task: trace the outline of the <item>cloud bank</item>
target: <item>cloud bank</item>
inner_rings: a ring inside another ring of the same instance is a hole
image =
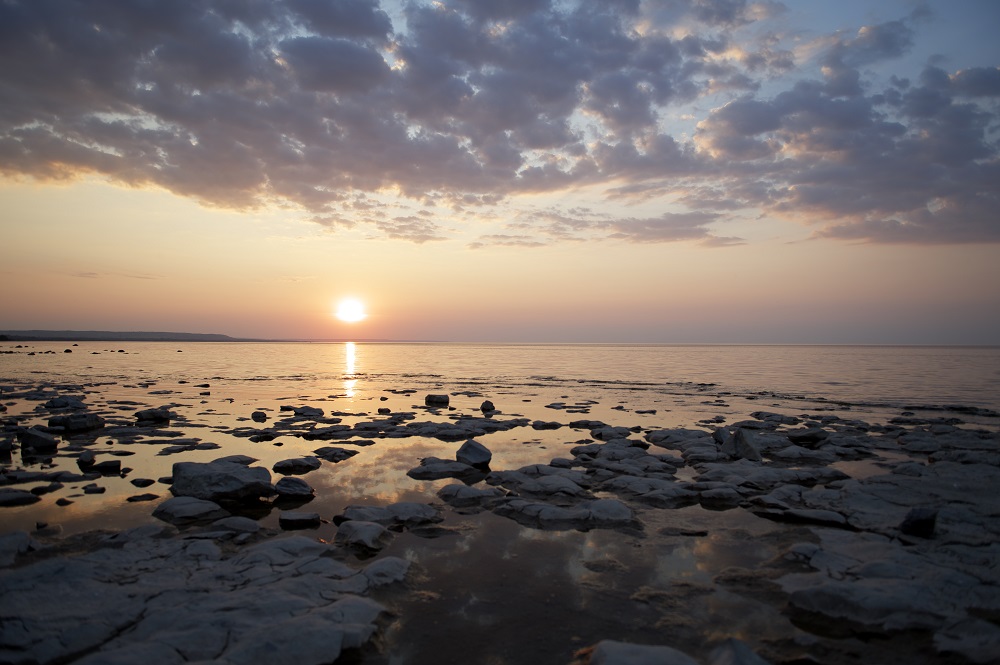
[[[128,185],[154,185],[210,205],[241,209],[277,204],[295,206],[331,229],[363,224],[375,234],[419,243],[447,238],[451,229],[424,215],[402,216],[377,210],[369,194],[392,194],[422,205],[438,204],[485,210],[523,195],[597,187],[609,201],[664,201],[663,216],[616,218],[524,212],[503,233],[485,232],[475,245],[533,247],[564,238],[612,238],[628,242],[696,241],[715,246],[741,242],[713,231],[737,213],[786,217],[812,226],[815,237],[890,243],[1000,242],[1000,144],[1000,70],[992,63],[952,72],[930,61],[920,71],[879,82],[869,73],[909,53],[934,20],[923,13],[816,39],[812,56],[801,55],[775,26],[785,9],[778,1],[694,0],[687,2],[505,0],[381,3],[377,0],[5,0],[0,9],[0,174],[62,180],[93,173]]]

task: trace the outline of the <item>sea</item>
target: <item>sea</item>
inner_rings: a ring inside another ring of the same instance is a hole
[[[372,422],[392,413],[437,423],[483,417],[484,402],[493,403],[493,419],[526,419],[533,424],[476,438],[493,452],[492,469],[509,470],[571,457],[570,448],[590,441],[588,429],[569,425],[581,420],[631,428],[637,439],[656,429],[691,428],[709,431],[772,413],[817,420],[831,417],[876,425],[909,418],[995,432],[1000,425],[1000,347],[872,346],[371,343],[0,342],[0,415],[6,426],[0,441],[13,442],[15,428],[46,424],[54,409],[45,405],[56,396],[75,396],[109,422],[84,442],[64,441],[55,456],[37,457],[18,449],[0,454],[0,471],[79,472],[76,457],[86,448],[101,460],[120,458],[123,472],[88,481],[18,484],[41,493],[41,501],[29,506],[0,508],[0,532],[24,529],[48,540],[161,523],[152,517],[153,508],[168,497],[172,463],[247,454],[269,470],[279,460],[312,455],[318,445],[344,446],[358,454],[301,476],[316,490],[316,499],[295,509],[318,512],[323,523],[305,534],[334,543],[337,517],[347,506],[414,501],[440,506],[445,520],[432,530],[399,532],[381,555],[398,555],[414,563],[414,578],[400,596],[382,598],[398,615],[385,634],[382,652],[365,656],[365,663],[514,662],[569,662],[573,650],[606,635],[659,644],[667,621],[676,642],[696,653],[723,627],[754,644],[796,639],[797,629],[769,602],[726,592],[713,581],[730,569],[751,569],[779,554],[775,525],[740,508],[714,512],[698,505],[672,510],[640,508],[641,530],[542,531],[485,511],[448,509],[436,497],[437,490],[456,480],[417,481],[406,473],[428,457],[453,459],[459,443],[426,436],[314,442],[299,436],[304,428]],[[874,458],[833,464],[854,479],[886,473],[905,455],[882,449]],[[163,406],[177,414],[168,426],[136,436],[128,435],[136,410]],[[265,528],[280,533],[279,508],[266,505],[248,511]],[[324,411],[318,421],[283,420],[303,405]],[[252,441],[247,435],[281,423],[276,439]],[[427,409],[425,397],[448,394],[448,408]],[[692,480],[694,470],[679,468],[677,480]],[[250,418],[258,410],[268,415],[264,424]]]
[[[732,395],[832,401],[849,405],[897,409],[912,406],[961,406],[1000,410],[1000,347],[914,346],[534,344],[382,343],[315,343],[31,342],[20,345],[7,342],[0,357],[0,379],[112,384],[211,380],[239,395],[282,395],[290,391],[340,391],[353,394],[405,387],[484,391],[551,390],[604,396],[611,399],[644,392],[649,399],[707,388]]]

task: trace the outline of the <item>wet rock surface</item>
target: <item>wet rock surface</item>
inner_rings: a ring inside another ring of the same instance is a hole
[[[215,539],[171,537],[159,528],[147,527],[99,538],[87,553],[70,558],[58,557],[0,573],[5,620],[0,625],[0,658],[3,662],[154,663],[215,662],[242,663],[272,661],[321,664],[335,661],[344,650],[360,648],[371,639],[386,608],[365,596],[374,588],[403,580],[408,566],[402,560],[384,561],[357,570],[331,558],[332,547],[304,537],[276,538],[228,551]]]
[[[950,412],[862,419],[824,412],[755,410],[732,419],[705,417],[698,427],[663,426],[657,409],[643,409],[643,427],[625,406],[600,420],[524,418],[495,397],[503,412],[472,390],[358,414],[303,403],[244,408],[230,420],[179,401],[163,407],[101,398],[100,390],[75,390],[64,399],[47,389],[22,387],[16,398],[37,405],[7,421],[8,461],[2,461],[0,508],[5,514],[100,501],[145,514],[149,527],[61,540],[57,524],[0,534],[0,660],[7,662],[252,662],[261,655],[324,663],[370,642],[393,610],[414,636],[426,611],[473,618],[484,628],[517,620],[490,591],[516,588],[540,608],[554,602],[613,607],[620,624],[606,612],[564,639],[561,662],[624,663],[905,662],[996,663],[1000,652],[1000,498],[1000,443],[994,414],[977,412],[975,425]],[[462,565],[463,548],[495,548],[496,534],[511,534],[507,547],[533,542],[522,568],[513,554],[478,568],[475,591],[449,596],[447,579]],[[673,555],[717,557],[696,582],[668,575],[657,561]],[[382,585],[406,578],[405,552],[424,562],[426,582],[377,600],[365,597]],[[556,412],[589,413],[599,402],[569,397],[542,407]],[[729,605],[734,628],[704,631],[718,605]],[[352,487],[351,479],[372,478],[372,488],[404,482],[407,491],[367,492]],[[182,458],[165,472],[143,465],[167,452]],[[378,649],[365,653],[362,662],[390,662]],[[724,638],[738,631],[758,636],[750,644]],[[561,590],[562,599],[539,595],[548,583]],[[587,623],[589,614],[568,612],[563,621]],[[93,631],[77,629],[93,609]],[[519,612],[541,621],[526,599]],[[525,577],[504,578],[508,566]],[[388,393],[406,400],[415,390]],[[284,476],[273,484],[269,468]],[[328,439],[338,445],[311,448]]]

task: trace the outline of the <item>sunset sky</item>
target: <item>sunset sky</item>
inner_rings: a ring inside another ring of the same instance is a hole
[[[1000,4],[994,0],[766,0],[441,0],[5,0],[0,6],[0,329],[187,331],[259,338],[364,338],[502,342],[911,343],[1000,344]],[[355,323],[336,319],[337,303],[350,296],[364,303],[368,317]]]

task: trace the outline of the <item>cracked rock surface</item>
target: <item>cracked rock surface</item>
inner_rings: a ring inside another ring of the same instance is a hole
[[[77,556],[51,558],[0,572],[0,663],[134,663],[165,664],[207,661],[218,663],[274,662],[318,665],[336,660],[343,650],[361,647],[374,635],[383,606],[364,596],[373,588],[403,580],[409,563],[394,557],[386,557],[357,570],[333,558],[333,547],[306,537],[295,536],[266,540],[231,552],[209,539],[173,536],[171,529],[147,526],[106,537],[96,548]]]

